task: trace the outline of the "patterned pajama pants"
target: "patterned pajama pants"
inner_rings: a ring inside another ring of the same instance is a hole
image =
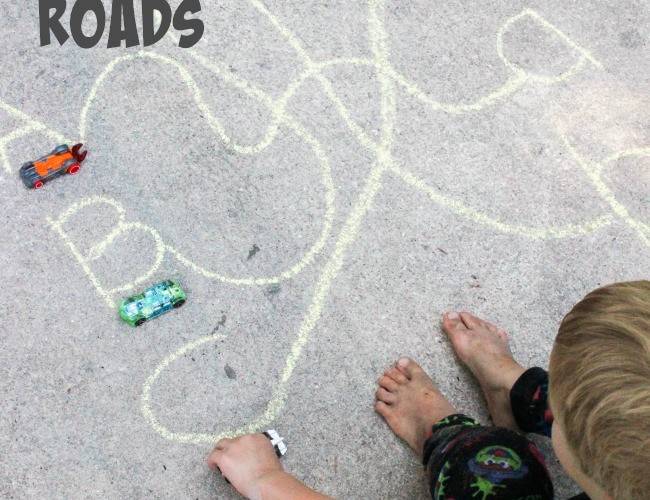
[[[526,436],[506,428],[481,426],[476,420],[465,415],[458,414],[447,417],[434,425],[430,436],[425,443],[423,461],[426,468],[429,490],[434,500],[463,500],[467,499],[488,500],[502,499],[515,500],[544,500],[553,498],[553,487],[543,457],[537,448]],[[524,432],[541,434],[550,437],[553,417],[547,405],[548,383],[548,373],[540,368],[531,368],[522,375],[512,388],[510,395],[512,410],[518,425]]]

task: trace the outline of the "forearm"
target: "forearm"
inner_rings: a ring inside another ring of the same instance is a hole
[[[305,485],[293,476],[283,471],[274,471],[258,479],[255,489],[255,495],[251,497],[251,500],[283,500],[289,498],[293,500],[325,500],[330,498],[313,490]]]

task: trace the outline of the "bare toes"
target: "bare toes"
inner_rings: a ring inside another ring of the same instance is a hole
[[[494,334],[498,334],[498,330],[499,330],[496,326],[486,321],[483,321],[483,322],[485,326],[490,332]]]
[[[480,319],[465,311],[460,313],[460,317],[465,326],[470,330],[479,327],[481,321]]]
[[[486,321],[482,320],[480,320],[490,332],[498,337],[502,340],[507,341],[508,339],[508,334],[502,329]]]
[[[404,374],[410,380],[412,380],[423,375],[428,378],[426,374],[419,364],[407,357],[403,357],[398,360],[396,364],[396,368]]]
[[[379,380],[378,384],[379,384],[380,387],[385,389],[390,392],[393,392],[398,389],[399,385],[395,380],[386,376],[382,376]]]
[[[375,394],[377,400],[383,402],[387,404],[393,404],[397,401],[397,397],[392,393],[388,392],[385,388],[379,387]]]
[[[466,333],[468,331],[467,328],[460,318],[460,316],[455,311],[450,311],[443,316],[442,324],[445,331],[449,336],[454,336],[458,334]]]
[[[390,378],[398,384],[403,385],[407,383],[408,381],[407,377],[400,371],[394,367],[389,368],[384,374],[384,376]]]
[[[387,404],[385,402],[381,401],[378,400],[375,405],[375,409],[384,419],[388,420],[391,416],[391,407]]]

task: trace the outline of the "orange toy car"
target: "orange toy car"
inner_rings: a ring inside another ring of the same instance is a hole
[[[80,165],[85,159],[87,155],[87,151],[80,151],[83,144],[80,143],[73,146],[71,150],[66,144],[57,147],[50,153],[32,162],[27,162],[20,167],[19,174],[26,187],[36,189],[42,187],[44,183],[58,176],[66,174],[72,175],[77,173],[80,169]]]

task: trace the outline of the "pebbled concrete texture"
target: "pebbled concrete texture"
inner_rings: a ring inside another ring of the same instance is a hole
[[[316,2],[201,2],[206,34],[194,49],[180,49],[170,35],[151,47],[107,50],[105,36],[97,48],[82,51],[71,42],[39,48],[37,2],[27,6],[0,0],[0,41],[3,49],[0,92],[0,186],[2,214],[0,333],[0,447],[0,497],[9,498],[238,498],[228,484],[205,468],[204,459],[217,435],[277,427],[290,447],[282,465],[307,484],[337,498],[426,498],[421,465],[372,410],[376,378],[401,354],[418,360],[459,410],[490,422],[478,385],[456,358],[438,323],[445,309],[470,310],[509,331],[513,352],[521,364],[545,366],[561,316],[586,293],[601,284],[649,276],[650,212],[648,69],[649,8],[645,2],[449,2],[434,7],[426,1]],[[119,320],[114,303],[168,276],[180,280],[189,296],[186,305],[135,330]],[[57,143],[83,140],[90,153],[78,176],[57,179],[38,191],[26,191],[17,176],[18,166],[51,150]],[[547,456],[560,499],[579,491],[561,470],[547,440],[537,439]]]

